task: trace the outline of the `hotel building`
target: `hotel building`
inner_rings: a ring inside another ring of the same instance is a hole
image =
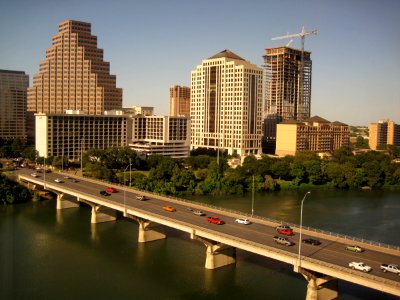
[[[308,150],[320,153],[333,151],[345,145],[349,145],[349,126],[345,124],[336,121],[331,122],[317,116],[311,118],[302,122],[293,120],[287,120],[277,124],[276,145],[276,155],[282,156],[289,155],[295,155],[298,151]]]
[[[400,146],[400,124],[396,124],[392,121],[388,120],[381,120],[376,123],[372,123],[368,125],[369,131],[369,145],[372,150],[377,150],[381,146],[391,145]]]
[[[101,115],[106,110],[122,108],[122,89],[116,87],[116,75],[110,75],[110,63],[103,61],[103,49],[97,48],[97,37],[91,34],[91,23],[69,20],[59,24],[59,33],[53,37],[52,47],[46,50],[46,59],[40,62],[39,73],[34,76],[32,87],[28,89],[28,112],[37,113],[63,114],[67,110],[79,110],[89,114]]]
[[[27,138],[26,123],[27,89],[29,85],[29,76],[25,74],[25,72],[20,71],[0,70],[0,138],[5,139],[15,139],[17,138],[26,141]]]
[[[175,158],[182,158],[189,157],[190,151],[190,120],[188,117],[178,116],[146,116],[138,115],[136,116],[131,116],[132,122],[132,137],[130,138],[129,147],[141,154],[147,155],[158,154]]]
[[[181,86],[175,85],[170,87],[170,116],[185,116],[190,117],[190,88],[185,86]]]
[[[85,151],[92,148],[101,149],[116,147],[126,146],[128,138],[131,134],[130,118],[126,116],[116,115],[90,115],[77,111],[68,111],[64,114],[46,113],[39,113],[35,114],[36,122],[36,149],[39,153],[39,156],[45,157],[52,156],[65,157],[70,161],[77,162],[81,162],[81,154]]]
[[[205,60],[191,73],[191,149],[206,148],[225,151],[229,154],[236,154],[242,157],[250,155],[261,154],[262,118],[262,69],[254,65],[228,50],[224,50]]]

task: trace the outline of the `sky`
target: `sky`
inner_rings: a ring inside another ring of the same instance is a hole
[[[53,36],[57,34],[59,23],[68,18],[92,23],[92,34],[98,37],[98,47],[104,49],[104,60],[110,62],[111,74],[117,75],[117,87],[123,88],[123,106],[153,106],[157,115],[167,115],[169,111],[169,88],[173,85],[190,86],[191,71],[205,59],[227,48],[255,65],[262,66],[265,48],[284,45],[290,40],[271,41],[271,38],[288,34],[299,33],[303,25],[307,31],[318,30],[318,35],[311,35],[305,38],[305,50],[310,51],[313,64],[312,81],[311,115],[318,115],[330,121],[340,121],[350,125],[365,125],[387,118],[400,124],[400,1],[396,0],[272,0],[145,0],[62,0],[0,0],[0,69],[25,71],[30,76],[30,86],[34,74],[38,73],[40,60],[45,60],[45,50],[51,47]],[[295,37],[291,46],[300,49],[300,39]]]

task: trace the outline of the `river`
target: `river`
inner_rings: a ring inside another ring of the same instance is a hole
[[[86,207],[56,211],[56,203],[52,200],[0,207],[0,299],[159,299],[305,299],[307,282],[286,264],[238,250],[237,255],[237,264],[215,270],[205,270],[205,248],[200,242],[191,240],[187,234],[173,230],[167,230],[168,239],[142,244],[137,243],[137,224],[125,218],[112,223],[90,224],[90,209]],[[311,191],[304,203],[303,214],[303,225],[355,236],[394,245],[400,245],[400,192],[380,191],[324,191]],[[254,198],[254,214],[293,223],[299,223],[300,202],[304,195],[302,191],[283,191],[269,194],[256,194]],[[340,299],[398,299],[386,294],[339,280]],[[252,203],[251,195],[244,197],[197,197],[196,201],[244,212],[251,213]]]

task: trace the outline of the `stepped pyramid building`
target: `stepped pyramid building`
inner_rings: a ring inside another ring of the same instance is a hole
[[[116,75],[110,75],[110,63],[103,61],[103,50],[97,47],[97,37],[91,34],[91,23],[70,20],[66,20],[59,25],[59,33],[53,37],[52,47],[46,50],[46,59],[40,62],[39,73],[34,76],[32,87],[28,89],[28,96],[27,111],[34,113],[63,113],[67,110],[79,110],[89,114],[100,115],[106,110],[122,108],[122,89],[116,87]]]

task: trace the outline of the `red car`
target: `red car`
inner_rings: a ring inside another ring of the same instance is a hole
[[[105,191],[111,193],[115,193],[118,191],[114,188],[112,187],[108,187],[104,190],[107,190]]]
[[[221,225],[225,223],[225,222],[221,220],[217,217],[213,216],[210,217],[209,218],[208,216],[207,221],[214,224]]]
[[[280,234],[286,235],[290,236],[293,235],[293,230],[290,226],[286,225],[281,225],[276,227],[276,231]]]

